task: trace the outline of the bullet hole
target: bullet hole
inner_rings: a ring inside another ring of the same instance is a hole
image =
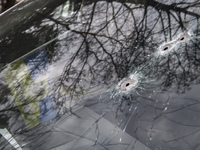
[[[154,54],[157,56],[162,56],[167,55],[173,51],[173,48],[175,45],[176,44],[175,41],[170,41],[170,42],[162,44],[158,49],[156,53]]]
[[[181,42],[186,40],[191,36],[187,33],[186,33],[182,35],[178,38],[177,42],[178,41]]]
[[[127,78],[129,79],[124,80],[126,81],[121,81],[121,83],[119,85],[119,89],[122,91],[128,91],[137,85],[138,81],[135,79]]]
[[[162,46],[161,45],[161,49],[160,47],[161,51],[168,51],[172,48],[174,43],[168,43]]]
[[[127,87],[131,84],[129,83],[127,83],[126,86]]]
[[[183,37],[179,39],[181,40],[179,41],[182,41],[186,38]]]
[[[163,51],[165,51],[169,49],[169,47],[167,46],[163,48]]]

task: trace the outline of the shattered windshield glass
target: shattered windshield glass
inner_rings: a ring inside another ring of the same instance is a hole
[[[175,0],[165,1],[155,0],[99,1],[61,0],[57,1],[53,0],[46,2],[39,0],[35,1],[24,1],[0,17],[0,44],[0,121],[0,149],[36,150],[34,149],[53,150],[146,150],[176,150],[189,149],[196,150],[200,149],[200,91],[200,25],[199,16],[200,4],[199,0]],[[13,19],[6,20],[6,16]]]

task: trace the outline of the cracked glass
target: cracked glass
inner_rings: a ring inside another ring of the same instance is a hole
[[[200,114],[200,96],[199,92],[200,86],[200,25],[199,16],[200,2],[196,0],[172,0],[168,1],[150,0],[105,1],[91,0],[67,0],[32,1],[26,0],[0,16],[0,71],[0,117],[1,149],[14,149],[33,150],[37,149],[50,150],[134,150],[176,150],[189,149],[198,150],[200,146]]]

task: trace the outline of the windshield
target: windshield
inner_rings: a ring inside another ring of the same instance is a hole
[[[196,0],[185,1],[181,0],[159,1],[152,0],[108,1],[66,1],[66,0],[42,2],[39,0],[34,2],[26,1],[1,16],[4,24],[0,25],[0,63],[1,67],[0,84],[1,103],[0,108],[0,125],[2,129],[1,150],[10,147],[18,149],[63,149],[76,150],[81,149],[94,150],[127,150],[150,149],[154,150],[185,149],[199,149],[199,127],[200,121],[199,116],[199,93],[200,39],[199,16],[200,2]],[[11,134],[15,144],[6,143],[5,129]],[[6,16],[13,16],[12,20],[6,21]]]

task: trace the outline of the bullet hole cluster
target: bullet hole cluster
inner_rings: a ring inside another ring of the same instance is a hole
[[[135,90],[136,91],[139,86],[140,88],[140,84],[144,81],[142,81],[142,75],[138,73],[132,73],[132,74],[128,76],[128,77],[121,80],[118,84],[116,88],[119,93],[123,94],[127,94],[131,91]],[[181,43],[185,42],[191,38],[191,34],[187,32],[186,32],[182,34],[181,34],[174,40],[168,42],[161,45],[158,49],[153,55],[155,55],[154,57],[158,58],[158,57],[167,55],[168,54],[176,50],[175,49],[174,47],[178,44],[182,44]]]
[[[186,32],[186,33],[179,35],[178,38],[173,41],[170,42],[165,44],[162,49],[162,51],[166,51],[169,50],[177,44],[183,42],[184,42],[190,38],[192,36],[190,34]]]
[[[191,35],[187,32],[185,33],[184,33],[178,36],[176,39],[163,44],[159,47],[156,53],[156,56],[163,56],[172,52],[176,49],[173,48],[178,44],[183,43],[181,42],[185,42],[190,39]]]

